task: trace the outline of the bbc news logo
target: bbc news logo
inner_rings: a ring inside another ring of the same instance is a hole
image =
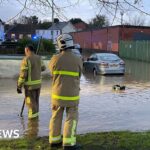
[[[0,130],[0,139],[7,139],[11,138],[12,140],[12,138],[16,139],[19,138],[20,134],[19,136],[19,130]]]

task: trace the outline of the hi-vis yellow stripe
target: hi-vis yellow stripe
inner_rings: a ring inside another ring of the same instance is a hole
[[[41,79],[39,80],[31,80],[31,63],[29,59],[28,62],[28,81],[24,83],[26,84],[24,85],[28,85],[29,86],[34,85],[41,84],[42,80]]]
[[[49,136],[49,143],[53,144],[51,143],[57,143],[61,141],[61,135],[54,137],[53,136]]]
[[[32,85],[41,84],[42,80],[35,80],[33,81],[29,81],[25,82],[25,85]]]
[[[76,130],[77,122],[76,120],[73,120],[73,124],[71,132],[71,136],[72,137],[68,138],[63,137],[63,144],[64,146],[70,144],[68,145],[74,146],[76,143],[76,139],[75,134]]]
[[[23,78],[19,77],[18,82],[19,83],[21,84],[25,82],[25,78],[24,80]]]
[[[55,70],[54,72],[53,70],[53,75],[65,75],[78,77],[79,76],[79,72],[75,72],[67,71],[59,71]]]
[[[67,96],[61,96],[53,94],[52,93],[52,97],[53,99],[64,100],[79,100],[80,97],[78,96],[69,97]]]

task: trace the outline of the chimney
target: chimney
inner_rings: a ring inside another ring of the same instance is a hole
[[[57,23],[55,24],[59,23],[59,19],[58,18],[54,18],[54,23]]]

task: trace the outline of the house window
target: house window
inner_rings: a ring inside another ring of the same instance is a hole
[[[27,37],[30,38],[31,38],[31,34],[27,34]]]
[[[51,35],[53,35],[53,31],[51,31]]]
[[[58,36],[59,32],[57,29],[57,34]]]
[[[39,34],[39,30],[36,30],[36,33]]]
[[[12,40],[13,39],[15,39],[15,34],[13,32],[11,35]]]
[[[19,34],[19,39],[23,39],[23,34]]]

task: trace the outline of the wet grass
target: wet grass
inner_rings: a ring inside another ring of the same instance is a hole
[[[77,142],[81,144],[84,147],[81,149],[86,150],[150,150],[150,132],[107,132],[103,133],[93,133],[82,135],[78,135],[77,138]],[[0,150],[51,150],[51,149],[48,142],[48,137],[38,137],[40,138],[28,139],[25,138],[13,140],[1,140],[0,143]],[[53,150],[62,150],[62,148],[54,149],[53,147]]]

